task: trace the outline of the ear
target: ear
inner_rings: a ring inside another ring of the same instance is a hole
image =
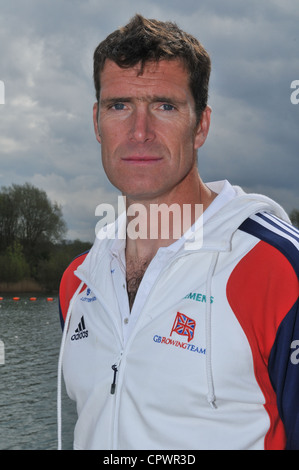
[[[98,103],[95,103],[93,107],[93,117],[94,129],[97,141],[100,143],[101,143],[101,139],[99,131],[98,118]]]
[[[200,121],[198,125],[195,133],[194,148],[197,149],[201,147],[204,143],[208,135],[211,119],[211,114],[212,110],[210,106],[207,106],[202,113],[202,115]]]

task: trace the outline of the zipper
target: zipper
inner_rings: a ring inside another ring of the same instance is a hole
[[[113,383],[112,381],[110,392],[112,395],[115,394],[116,384],[116,376],[118,371],[118,367],[117,364],[115,364],[111,366],[113,367],[112,368],[114,372],[113,377]]]
[[[121,351],[120,356],[117,362],[112,365],[111,367],[113,371],[113,378],[110,389],[110,394],[113,395],[115,394],[117,382],[116,380],[118,371],[119,371],[119,367],[121,362],[122,354],[123,356],[123,351]]]
[[[111,399],[113,399],[113,408],[111,418],[112,418],[112,422],[111,445],[111,449],[116,451],[117,445],[117,440],[118,418],[118,414],[120,395],[117,391],[117,380],[119,377],[118,373],[120,370],[120,366],[122,358],[123,352],[122,350],[118,359],[111,367],[112,371],[113,371],[112,382],[110,387],[110,391]]]

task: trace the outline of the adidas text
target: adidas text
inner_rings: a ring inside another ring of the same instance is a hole
[[[78,333],[72,335],[71,338],[72,341],[81,339],[89,337],[88,336],[88,330],[84,330],[86,331],[82,331]]]

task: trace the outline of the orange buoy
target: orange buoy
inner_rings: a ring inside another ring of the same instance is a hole
[[[47,300],[48,301],[53,301],[54,299],[52,297],[48,297]]]
[[[36,301],[38,299],[36,297],[32,297],[28,300],[32,301]]]
[[[14,302],[15,301],[19,301],[20,299],[20,297],[13,297]]]

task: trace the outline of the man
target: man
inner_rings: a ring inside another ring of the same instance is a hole
[[[173,24],[150,20],[136,15],[129,24],[113,33],[99,45],[94,54],[94,74],[97,102],[94,106],[94,125],[96,137],[101,146],[103,166],[108,177],[126,198],[127,217],[122,215],[109,229],[116,237],[99,235],[89,253],[79,256],[64,273],[60,289],[61,320],[65,324],[60,359],[69,396],[77,402],[78,418],[75,430],[74,449],[299,449],[299,404],[298,233],[291,225],[283,209],[265,196],[246,194],[226,181],[204,184],[197,170],[197,150],[204,144],[209,130],[211,110],[207,105],[210,58],[200,43]],[[163,204],[180,210],[173,215],[168,234],[164,238],[165,212],[157,223],[156,237],[151,237],[151,209]],[[144,215],[139,221],[145,228],[142,236],[136,238],[129,229],[136,205]],[[199,205],[203,211],[202,217],[195,213]],[[189,224],[183,221],[189,207]],[[121,236],[125,227],[126,238]]]

